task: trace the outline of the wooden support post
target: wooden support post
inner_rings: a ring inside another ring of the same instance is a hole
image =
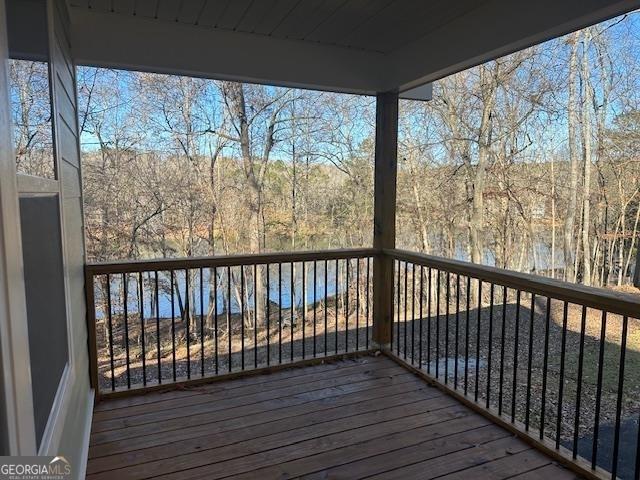
[[[374,183],[374,230],[373,245],[375,249],[395,249],[396,197],[397,160],[398,115],[398,96],[397,92],[378,93],[376,100],[375,176]],[[373,341],[376,346],[384,348],[390,346],[393,315],[393,259],[384,255],[377,255],[373,262]]]

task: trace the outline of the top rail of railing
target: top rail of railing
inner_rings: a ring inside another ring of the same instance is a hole
[[[636,295],[571,283],[549,278],[493,267],[397,249],[384,249],[382,253],[395,259],[431,267],[505,286],[509,288],[525,291],[589,307],[603,310],[612,313],[636,318],[640,316],[640,295]]]
[[[230,266],[256,265],[295,262],[332,260],[350,258],[365,258],[379,254],[379,250],[371,248],[354,248],[350,249],[340,249],[269,253],[230,255],[168,259],[134,260],[94,263],[85,264],[85,270],[93,275],[142,272],[149,271],[163,271]]]

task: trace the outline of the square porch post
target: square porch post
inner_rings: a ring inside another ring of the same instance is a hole
[[[395,249],[396,199],[397,158],[398,119],[398,92],[386,92],[377,94],[376,99],[375,173],[374,184],[374,226],[373,245],[375,249]],[[393,261],[390,257],[383,255],[377,255],[373,262],[373,341],[376,346],[382,348],[390,348],[393,314]]]

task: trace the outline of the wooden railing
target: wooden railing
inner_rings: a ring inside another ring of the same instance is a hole
[[[637,296],[587,287],[505,270],[398,250],[384,250],[394,261],[394,317],[391,347],[392,356],[406,363],[445,390],[584,474],[594,478],[639,478],[640,468],[640,322],[640,302]]]
[[[91,357],[91,378],[98,397],[113,396],[127,392],[154,389],[170,384],[204,380],[245,371],[290,364],[311,358],[319,359],[342,354],[369,350],[371,342],[372,311],[371,306],[372,248],[307,252],[87,264],[85,268]]]
[[[99,398],[160,388],[169,384],[204,381],[341,355],[367,352],[376,347],[455,397],[586,476],[594,478],[637,478],[640,471],[640,300],[634,295],[587,287],[501,269],[398,250],[351,249],[323,251],[90,264],[85,267],[91,355],[91,379]],[[392,288],[377,294],[393,296],[377,304],[392,306],[390,332],[385,328],[383,338],[391,338],[390,345],[373,345],[374,323],[386,315],[373,312],[373,260],[393,261],[393,278],[384,279]]]

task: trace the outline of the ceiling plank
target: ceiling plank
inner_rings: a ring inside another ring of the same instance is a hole
[[[156,18],[166,21],[175,22],[178,15],[181,2],[176,0],[160,0],[157,7]]]
[[[298,5],[277,28],[273,33],[273,35],[283,38],[303,39],[344,4],[346,0],[309,0],[298,4]]]
[[[302,0],[276,0],[271,9],[266,12],[261,21],[260,20],[252,32],[265,35],[270,35],[286,17],[291,11]]]
[[[178,22],[187,24],[194,25],[205,5],[206,0],[181,0],[181,5],[178,16]]]
[[[215,27],[215,26],[223,14],[231,0],[207,0],[207,1],[198,19],[198,25],[211,27]]]
[[[135,15],[143,17],[154,18],[156,14],[156,9],[158,5],[159,0],[135,0]]]
[[[391,4],[393,0],[348,0],[346,4],[340,8],[339,14],[332,17],[306,36],[306,40],[324,43],[339,44],[343,44],[343,39],[374,15]]]
[[[215,28],[220,28],[230,30],[235,30],[238,24],[251,6],[253,0],[233,0],[228,6],[219,20]]]

